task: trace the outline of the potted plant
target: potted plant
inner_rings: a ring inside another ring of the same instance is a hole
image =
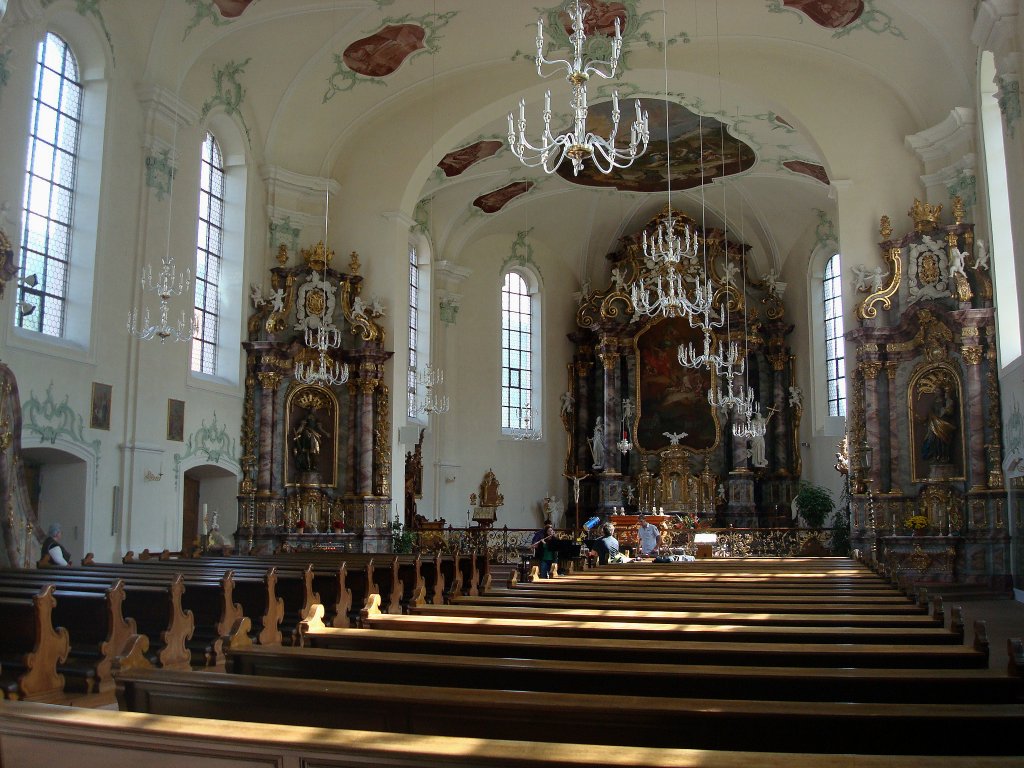
[[[820,529],[835,507],[835,502],[831,494],[826,488],[807,482],[801,482],[797,493],[794,499],[794,505],[797,512],[809,528]]]

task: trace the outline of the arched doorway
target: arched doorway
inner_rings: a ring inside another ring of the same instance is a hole
[[[239,477],[235,472],[215,464],[204,464],[184,470],[182,505],[181,550],[188,551],[216,523],[227,538],[237,529],[237,493]]]
[[[29,500],[44,535],[51,525],[59,523],[63,532],[62,543],[71,553],[77,562],[90,550],[92,535],[88,522],[91,517],[89,463],[81,457],[57,448],[45,447],[23,447],[22,458]]]

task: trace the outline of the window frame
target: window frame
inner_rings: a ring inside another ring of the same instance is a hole
[[[499,293],[500,322],[499,351],[499,406],[498,413],[500,434],[506,437],[541,436],[542,412],[542,342],[541,305],[538,276],[531,270],[521,265],[502,271]],[[512,274],[521,280],[524,290],[515,294],[520,305],[525,298],[527,305],[525,313],[521,307],[515,310],[516,315],[529,317],[528,348],[521,344],[514,350],[506,344],[506,335],[523,334],[507,324],[506,287]],[[505,373],[512,370],[510,356],[511,351],[526,352],[529,358],[528,385],[522,386],[522,366],[514,370],[520,371],[520,382],[515,387],[511,387],[511,375]],[[511,391],[526,392],[525,397],[521,396],[516,400],[521,404],[516,405]],[[521,410],[518,418],[513,418],[513,408]]]
[[[847,380],[844,342],[845,332],[843,313],[842,262],[841,253],[838,251],[826,260],[822,283],[822,307],[824,323],[824,352],[827,416],[834,418],[845,418],[847,414],[847,404],[846,387]],[[830,341],[835,354],[830,354],[829,348]],[[833,263],[837,264],[834,272],[830,275]],[[838,334],[829,330],[838,326]]]
[[[208,129],[204,135],[200,155],[200,177],[198,202],[196,259],[194,276],[193,307],[197,333],[193,336],[190,354],[190,370],[194,374],[216,377],[218,372],[221,320],[220,307],[221,289],[224,261],[224,247],[227,177],[224,166],[224,153],[214,133]],[[210,278],[211,259],[216,268],[216,277]],[[207,153],[208,145],[211,149],[209,159]],[[200,287],[204,296],[200,302]],[[200,270],[201,260],[206,268]]]

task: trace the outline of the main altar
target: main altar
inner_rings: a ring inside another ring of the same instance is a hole
[[[611,264],[611,284],[581,296],[576,329],[570,336],[576,351],[567,371],[567,392],[563,397],[562,422],[568,438],[564,474],[571,480],[577,518],[644,511],[699,516],[723,526],[752,527],[771,524],[788,511],[802,469],[797,437],[803,404],[795,377],[795,357],[786,341],[793,327],[785,318],[784,285],[771,274],[758,280],[748,271],[747,246],[717,229],[704,229],[683,214],[664,211],[637,233],[623,238],[608,258]],[[753,438],[738,436],[733,428],[737,415],[709,404],[708,391],[723,386],[716,373],[704,367],[686,368],[677,361],[679,346],[704,347],[704,333],[686,317],[644,313],[632,300],[634,287],[652,267],[643,255],[643,237],[671,224],[680,238],[693,235],[700,256],[679,265],[687,285],[706,275],[712,290],[712,313],[722,322],[711,338],[712,347],[734,343],[741,352],[742,379],[760,405],[761,434]]]
[[[358,256],[353,252],[347,272],[332,267],[333,254],[322,242],[301,251],[296,264],[282,243],[269,276],[269,292],[255,285],[251,295],[254,311],[248,322],[248,339],[242,344],[247,353],[242,440],[244,476],[239,486],[239,527],[235,534],[238,549],[327,549],[341,551],[389,551],[391,542],[389,512],[391,505],[391,394],[383,379],[383,366],[393,353],[385,349],[385,332],[375,320],[384,312],[377,302],[363,298]]]

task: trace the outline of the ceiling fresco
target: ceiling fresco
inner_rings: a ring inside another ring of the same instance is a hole
[[[787,161],[781,163],[784,167],[794,172],[807,175],[826,185],[830,184],[829,179],[824,167],[818,164],[797,160]]]
[[[369,77],[382,77],[395,72],[410,54],[424,47],[425,30],[419,26],[411,24],[387,26],[370,36],[356,41],[345,49],[342,58],[346,66],[356,73]]]
[[[628,168],[616,170],[610,174],[601,174],[589,162],[578,176],[573,176],[571,166],[559,168],[558,174],[567,181],[584,186],[609,187],[632,192],[663,192],[667,189],[669,159],[672,171],[672,189],[679,190],[693,188],[719,177],[737,174],[752,167],[756,160],[754,149],[730,134],[727,126],[714,117],[699,115],[680,105],[662,100],[642,99],[642,108],[648,112],[651,137],[647,151]],[[611,129],[611,101],[591,106],[588,118],[588,130],[607,137]],[[628,139],[628,127],[623,131],[624,122],[620,118],[620,146],[627,146],[622,134]]]
[[[863,13],[865,8],[863,0],[784,0],[784,6],[802,12],[815,23],[825,28],[838,29],[848,26],[857,20]]]
[[[486,213],[495,213],[516,197],[526,193],[534,186],[533,182],[519,181],[508,184],[495,191],[479,196],[473,201],[473,205]]]
[[[256,0],[212,0],[217,7],[224,18],[234,18],[239,16]]]
[[[443,171],[446,177],[451,177],[459,175],[474,164],[492,156],[502,148],[503,142],[497,140],[479,141],[446,154],[437,165]]]

